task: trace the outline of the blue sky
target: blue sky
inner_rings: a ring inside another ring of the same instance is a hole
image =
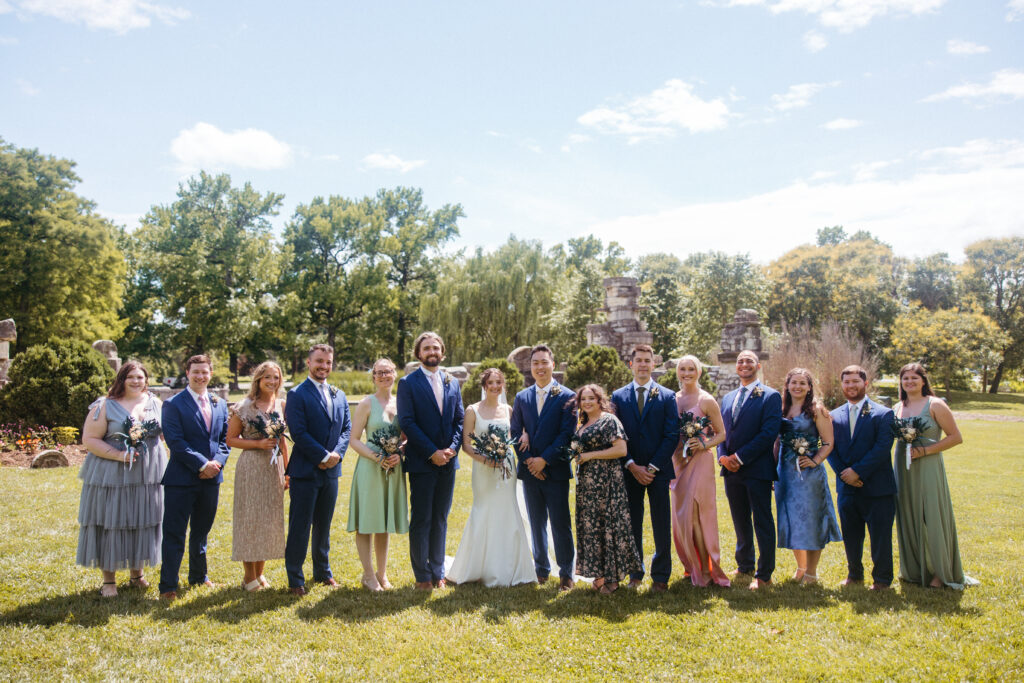
[[[94,200],[100,212],[131,228],[152,205],[172,203],[179,182],[199,169],[229,172],[234,182],[286,194],[279,227],[299,204],[329,193],[355,197],[398,185],[422,187],[429,206],[460,202],[466,212],[457,246],[496,246],[512,234],[550,244],[587,233],[619,241],[632,256],[659,250],[685,254],[708,249],[748,253],[763,264],[830,225],[869,230],[909,256],[944,250],[959,259],[964,245],[980,237],[1024,234],[1024,0],[710,0],[691,2],[377,2],[179,2],[171,0],[0,0],[0,134],[9,142],[77,161],[81,194]]]

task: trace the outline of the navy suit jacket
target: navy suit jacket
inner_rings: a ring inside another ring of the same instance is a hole
[[[327,408],[315,383],[308,378],[288,392],[285,409],[285,418],[293,443],[286,472],[290,477],[298,479],[311,479],[338,478],[341,471],[341,460],[333,467],[322,470],[318,466],[328,454],[333,452],[344,458],[350,438],[351,424],[349,409],[345,393],[339,389],[333,397],[334,415],[329,419]]]
[[[407,440],[404,452],[404,470],[411,473],[423,473],[446,468],[459,469],[459,457],[454,457],[445,466],[438,466],[429,461],[435,451],[450,448],[458,452],[462,442],[464,412],[459,381],[446,372],[442,375],[444,381],[442,401],[443,411],[439,411],[435,395],[428,379],[421,368],[398,380],[397,392],[397,417]]]
[[[859,415],[852,438],[849,431],[849,411],[847,402],[831,412],[834,429],[835,446],[828,458],[829,463],[837,475],[836,480],[837,495],[858,495],[874,497],[895,494],[897,490],[891,459],[893,440],[892,427],[894,415],[892,410],[867,399],[865,405],[870,407],[869,415]],[[837,476],[848,467],[853,468],[863,482],[863,487],[854,487],[846,484]]]
[[[161,424],[169,452],[169,460],[161,483],[166,486],[187,486],[207,482],[220,484],[223,480],[223,469],[228,459],[230,450],[226,444],[228,414],[227,401],[211,396],[211,429],[207,429],[201,410],[189,392],[184,390],[164,402],[162,408]],[[199,472],[211,459],[220,463],[222,470],[217,477],[206,480],[200,479]]]
[[[780,393],[760,383],[759,386],[763,391],[759,397],[751,392],[742,405],[734,423],[732,416],[732,408],[739,395],[739,389],[729,392],[722,400],[722,414],[727,439],[717,447],[719,457],[736,453],[743,463],[735,474],[721,467],[721,476],[738,476],[745,479],[774,480],[778,478],[773,449],[781,427],[782,414]]]
[[[611,400],[616,409],[616,413],[627,435],[627,463],[630,458],[641,467],[653,465],[659,469],[655,477],[669,479],[676,477],[671,459],[674,451],[679,442],[678,412],[674,392],[656,383],[652,385],[651,394],[646,400],[643,415],[641,415],[632,382],[612,393]]]
[[[517,450],[520,458],[518,473],[520,479],[534,478],[524,461],[531,457],[541,457],[548,463],[544,471],[550,480],[569,480],[573,476],[568,462],[564,457],[564,451],[568,446],[577,428],[577,412],[567,404],[576,396],[570,389],[553,380],[540,415],[537,411],[537,389],[535,384],[519,392],[514,399],[510,430],[511,436],[517,443],[523,432],[527,433],[530,446],[528,451]],[[557,386],[558,395],[551,394]]]

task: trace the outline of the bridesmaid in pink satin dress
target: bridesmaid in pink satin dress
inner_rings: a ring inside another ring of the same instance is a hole
[[[684,444],[682,438],[672,458],[676,477],[671,483],[673,513],[672,526],[674,543],[681,562],[694,585],[704,587],[712,581],[719,586],[730,587],[730,581],[720,566],[720,552],[717,522],[715,460],[713,453],[716,447],[725,437],[724,425],[718,404],[714,398],[697,385],[703,367],[697,357],[690,355],[680,358],[676,370],[681,390],[675,394],[679,415],[690,411],[695,417],[707,416],[711,420],[712,436],[705,435],[703,447],[697,437]]]

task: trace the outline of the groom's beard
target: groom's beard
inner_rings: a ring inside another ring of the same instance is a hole
[[[439,355],[428,355],[423,358],[422,363],[427,368],[433,369],[438,367],[441,359]]]

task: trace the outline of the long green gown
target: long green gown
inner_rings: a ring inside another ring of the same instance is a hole
[[[350,491],[347,531],[364,534],[377,533],[398,533],[403,534],[408,532],[408,520],[406,486],[401,463],[389,475],[376,463],[362,456],[358,456]],[[391,422],[384,414],[384,408],[374,395],[370,395],[371,409],[365,430],[364,444],[368,442],[371,435]]]
[[[905,445],[897,441],[895,465],[898,494],[896,515],[901,580],[928,586],[935,575],[947,586],[958,590],[977,582],[963,573],[951,497],[941,452],[914,459],[908,469],[906,465]],[[926,426],[923,433],[924,444],[931,444],[942,440],[942,430],[930,414],[930,402],[938,399],[930,398],[920,415]]]

